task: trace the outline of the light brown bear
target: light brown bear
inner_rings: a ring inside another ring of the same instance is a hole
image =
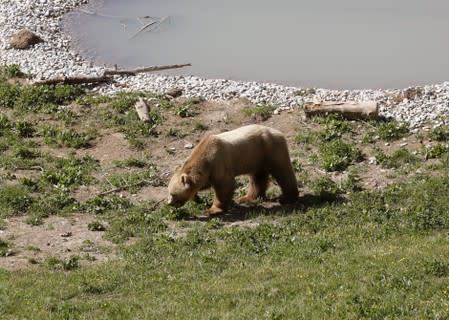
[[[251,202],[260,197],[264,197],[268,186],[269,175],[271,174],[277,182],[282,190],[281,203],[294,203],[298,198],[298,185],[292,167],[286,140],[280,131],[262,125],[250,125],[220,134],[205,136],[193,150],[190,156],[185,162],[182,167],[176,170],[168,186],[169,197],[168,204],[179,207],[196,196],[198,191],[212,187],[215,192],[215,196],[212,207],[204,212],[205,215],[219,214],[225,211],[231,203],[235,187],[235,177],[246,173],[250,178],[247,195],[239,199],[240,202]]]

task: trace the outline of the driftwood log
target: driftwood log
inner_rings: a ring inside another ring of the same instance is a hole
[[[319,115],[331,113],[335,113],[349,119],[379,119],[378,105],[375,101],[363,102],[343,102],[327,101],[325,102],[306,102],[304,110],[307,118],[317,115]]]
[[[113,76],[104,75],[102,76],[96,76],[92,77],[86,76],[61,77],[56,77],[45,80],[33,81],[33,85],[37,86],[42,85],[66,84],[96,84],[110,82],[113,80]]]
[[[113,75],[124,75],[133,76],[139,73],[149,72],[153,72],[171,69],[181,68],[191,66],[190,62],[187,64],[179,64],[169,65],[153,66],[130,70],[108,70],[104,71],[103,75],[99,76],[84,76],[62,77],[56,77],[44,80],[40,80],[32,82],[32,85],[38,86],[41,85],[69,84],[97,84],[111,82],[113,81]]]

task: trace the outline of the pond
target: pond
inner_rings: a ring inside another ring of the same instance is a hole
[[[75,46],[81,53],[95,62],[127,68],[157,65],[192,63],[192,67],[166,72],[170,74],[188,74],[211,78],[221,78],[239,80],[250,80],[308,87],[320,87],[346,89],[404,87],[449,81],[449,42],[446,37],[449,26],[449,0],[375,0],[280,0],[276,1],[256,0],[104,0],[95,2],[64,17],[64,27],[72,36]]]

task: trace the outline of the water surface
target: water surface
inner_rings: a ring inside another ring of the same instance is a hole
[[[403,87],[449,81],[449,43],[448,39],[449,21],[449,0],[378,0],[374,1],[358,0],[196,0],[104,0],[91,4],[90,10],[103,15],[123,17],[115,18],[78,13],[69,14],[65,19],[65,24],[82,53],[100,63],[129,67],[184,63],[191,62],[193,67],[169,72],[173,74],[191,74],[205,77],[263,81],[292,85],[334,88],[380,88]],[[144,16],[169,17],[158,29],[133,36],[149,19],[136,19]]]

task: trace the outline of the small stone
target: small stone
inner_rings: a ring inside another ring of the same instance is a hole
[[[33,45],[44,41],[41,38],[35,34],[31,31],[30,30],[22,29],[13,35],[10,43],[13,48],[18,49],[26,49]]]
[[[404,147],[408,145],[408,143],[406,142],[403,143],[402,144],[401,142],[400,147]]]
[[[186,143],[184,146],[185,149],[191,149],[195,146],[191,143]]]
[[[62,234],[59,235],[62,237],[66,238],[67,237],[71,237],[72,236],[72,232],[66,232]]]
[[[383,144],[386,146],[390,146],[390,143],[386,142],[388,143]]]

